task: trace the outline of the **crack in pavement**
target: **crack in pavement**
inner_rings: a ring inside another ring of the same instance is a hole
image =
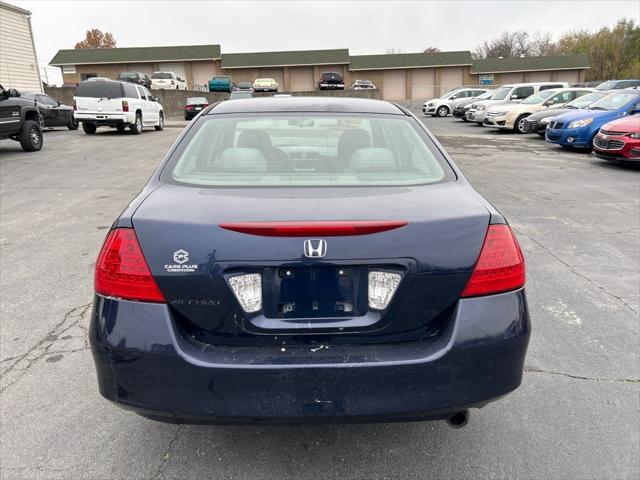
[[[634,379],[610,379],[594,377],[588,377],[576,375],[535,367],[529,366],[524,366],[524,372],[531,373],[538,373],[561,376],[573,379],[585,380],[589,381],[611,383],[618,383],[631,384],[640,383],[640,378]]]
[[[636,315],[640,314],[633,306],[628,303],[621,297],[610,292],[603,286],[586,275],[580,272],[574,267],[559,257],[549,248],[542,243],[532,235],[528,234],[520,234],[526,236],[545,251],[553,258],[565,266],[574,274],[584,279],[592,285],[606,294],[616,299],[629,310]]]
[[[153,480],[159,480],[161,477],[170,457],[171,452],[175,443],[178,439],[182,430],[183,425],[181,424],[177,426],[176,431],[173,437],[169,442],[167,448],[163,454],[161,460],[161,462],[156,472],[153,477]]]
[[[2,393],[8,388],[20,380],[37,361],[46,356],[56,354],[71,353],[88,349],[89,347],[87,331],[86,326],[81,324],[81,321],[93,303],[89,303],[74,307],[66,313],[61,321],[57,324],[35,345],[25,353],[8,359],[4,359],[1,363],[13,362],[6,368],[1,371],[2,378],[14,371],[20,372],[18,375],[0,388],[0,393]],[[51,348],[59,341],[74,339],[75,338],[82,338],[83,347],[71,349],[59,349]],[[83,335],[63,335],[76,325],[84,331]],[[25,366],[19,366],[22,361],[28,362]],[[69,323],[72,318],[74,320]]]

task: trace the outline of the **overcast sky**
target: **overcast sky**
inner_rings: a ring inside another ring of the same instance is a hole
[[[621,17],[640,19],[640,0],[561,1],[469,0],[429,1],[384,1],[374,0],[352,1],[235,1],[231,2],[160,0],[96,1],[4,0],[31,11],[38,57],[43,64],[48,63],[58,49],[73,48],[76,42],[84,39],[86,29],[96,28],[113,33],[119,47],[204,44],[221,44],[223,52],[349,48],[352,54],[384,53],[390,49],[413,53],[431,45],[444,50],[472,50],[483,41],[494,37],[502,31],[524,29],[531,32],[549,32],[556,36],[568,30],[595,29],[612,25]]]

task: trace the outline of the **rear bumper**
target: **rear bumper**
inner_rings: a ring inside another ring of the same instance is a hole
[[[124,123],[126,124],[135,122],[135,113],[127,112],[129,113],[80,113],[76,111],[73,116],[80,122],[88,123],[100,126],[113,126]]]
[[[193,423],[295,423],[411,420],[445,418],[464,408],[481,407],[517,388],[521,382],[525,356],[530,333],[530,323],[524,290],[499,295],[461,300],[447,331],[433,339],[413,343],[370,345],[336,345],[329,348],[295,347],[218,347],[190,342],[177,328],[166,305],[132,302],[96,296],[90,330],[90,338],[101,394],[120,406],[161,421]]]
[[[320,89],[344,89],[345,85],[342,83],[320,83],[319,86]]]

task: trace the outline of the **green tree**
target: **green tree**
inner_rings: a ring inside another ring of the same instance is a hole
[[[98,29],[92,29],[86,31],[86,36],[84,40],[75,44],[75,49],[98,48],[116,48],[116,42],[111,33],[106,32],[104,33]]]
[[[596,32],[590,32],[585,30],[567,33],[562,36],[557,43],[557,52],[566,54],[575,53],[583,53],[588,56],[591,68],[587,72],[586,76],[587,80],[621,79],[640,76],[640,26],[632,19],[620,19],[612,29],[605,27]]]

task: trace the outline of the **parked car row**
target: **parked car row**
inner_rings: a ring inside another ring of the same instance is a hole
[[[276,80],[272,78],[257,78],[253,82],[247,81],[241,81],[234,83],[229,75],[216,75],[209,80],[208,85],[209,92],[232,92],[238,90],[243,90],[255,92],[278,92],[280,86]],[[344,78],[342,74],[334,72],[322,72],[318,81],[315,86],[316,90],[345,90],[345,85]],[[355,90],[376,89],[376,86],[369,80],[357,79],[353,83],[348,89]]]
[[[495,90],[486,92],[470,100],[459,100],[473,89],[460,89],[446,94],[439,98],[425,102],[423,109],[424,115],[445,116],[453,105],[453,116],[481,126],[524,134],[535,133],[544,137],[547,142],[571,149],[578,149],[594,153],[603,159],[621,161],[640,161],[640,81],[631,80],[603,82],[595,88],[579,87],[569,87],[565,82],[548,82],[505,85]]]

